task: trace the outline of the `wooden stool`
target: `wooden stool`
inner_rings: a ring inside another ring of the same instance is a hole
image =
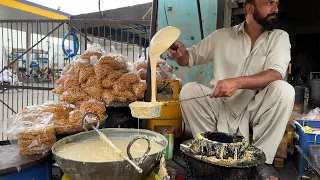
[[[287,151],[288,141],[288,137],[287,130],[284,134],[284,135],[281,142],[278,147],[276,155],[275,154],[274,165],[276,167],[284,167],[284,161],[287,157]]]

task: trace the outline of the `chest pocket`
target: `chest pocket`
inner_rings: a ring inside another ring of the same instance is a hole
[[[266,59],[266,56],[260,55],[252,55],[249,60],[249,62],[246,69],[244,73],[246,74],[244,75],[253,75],[259,73],[263,71]]]

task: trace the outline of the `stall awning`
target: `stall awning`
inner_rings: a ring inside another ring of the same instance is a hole
[[[1,0],[0,3],[0,20],[13,20],[20,19],[18,20],[31,19],[47,19],[64,20],[68,19],[72,16],[70,14],[53,9],[25,0]]]

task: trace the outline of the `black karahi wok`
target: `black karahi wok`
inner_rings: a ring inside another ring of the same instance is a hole
[[[132,139],[127,149],[128,156],[131,157],[130,153],[128,151],[132,143],[140,137],[148,137],[149,140],[155,138],[157,143],[163,147],[161,151],[152,154],[148,154],[143,158],[136,158],[132,160],[136,162],[140,162],[139,167],[144,171],[140,174],[130,163],[125,160],[110,162],[85,162],[72,160],[63,158],[57,155],[56,153],[59,148],[60,147],[66,144],[77,142],[90,139],[95,139],[100,137],[95,131],[88,131],[65,137],[54,144],[52,148],[52,152],[54,156],[57,163],[63,172],[67,174],[72,180],[138,180],[145,179],[159,163],[162,155],[165,151],[165,149],[168,143],[165,137],[158,133],[152,131],[141,129],[133,129],[111,128],[104,129],[99,130],[106,134],[108,138],[112,139],[113,138],[128,138]],[[137,135],[139,131],[139,137]]]

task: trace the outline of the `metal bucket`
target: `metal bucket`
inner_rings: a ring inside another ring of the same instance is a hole
[[[201,147],[200,143],[203,142],[196,140],[189,140],[184,142],[180,145],[180,149],[183,153],[187,168],[186,170],[188,179],[193,180],[207,180],[211,179],[220,180],[255,180],[257,174],[256,170],[256,166],[260,165],[264,163],[266,159],[265,154],[259,149],[252,146],[248,146],[244,143],[243,145],[241,138],[237,136],[233,136],[229,141],[224,141],[225,143],[229,142],[233,143],[235,139],[237,142],[241,142],[239,147],[246,147],[244,151],[243,158],[241,154],[241,159],[232,159],[230,155],[228,159],[220,159],[218,154],[216,153],[217,149],[212,146],[222,147],[217,143],[207,143],[208,148]],[[222,136],[223,133],[218,133],[208,132],[206,137],[216,135],[213,137],[227,137],[228,140],[231,135],[227,134]],[[214,152],[208,152],[209,149]],[[207,149],[204,153],[203,149]]]
[[[113,128],[109,128],[105,129],[101,129],[101,132],[105,133],[109,139],[116,138],[127,138],[134,139],[134,136],[138,134],[141,135],[145,135],[149,138],[156,138],[158,143],[164,148],[160,151],[152,154],[148,154],[141,164],[139,165],[143,172],[139,173],[132,165],[125,160],[120,161],[108,162],[86,162],[78,161],[67,159],[61,157],[56,154],[58,148],[66,144],[77,142],[90,139],[95,139],[99,138],[97,133],[94,131],[89,131],[80,133],[66,137],[58,141],[54,144],[52,148],[52,152],[58,164],[62,171],[68,175],[71,179],[78,180],[120,180],[136,180],[145,179],[159,163],[162,155],[163,154],[168,143],[165,137],[158,133],[146,130]],[[138,161],[140,159],[135,157],[134,161]]]
[[[310,103],[315,104],[320,104],[320,80],[319,78],[315,78],[310,81],[311,92]]]

